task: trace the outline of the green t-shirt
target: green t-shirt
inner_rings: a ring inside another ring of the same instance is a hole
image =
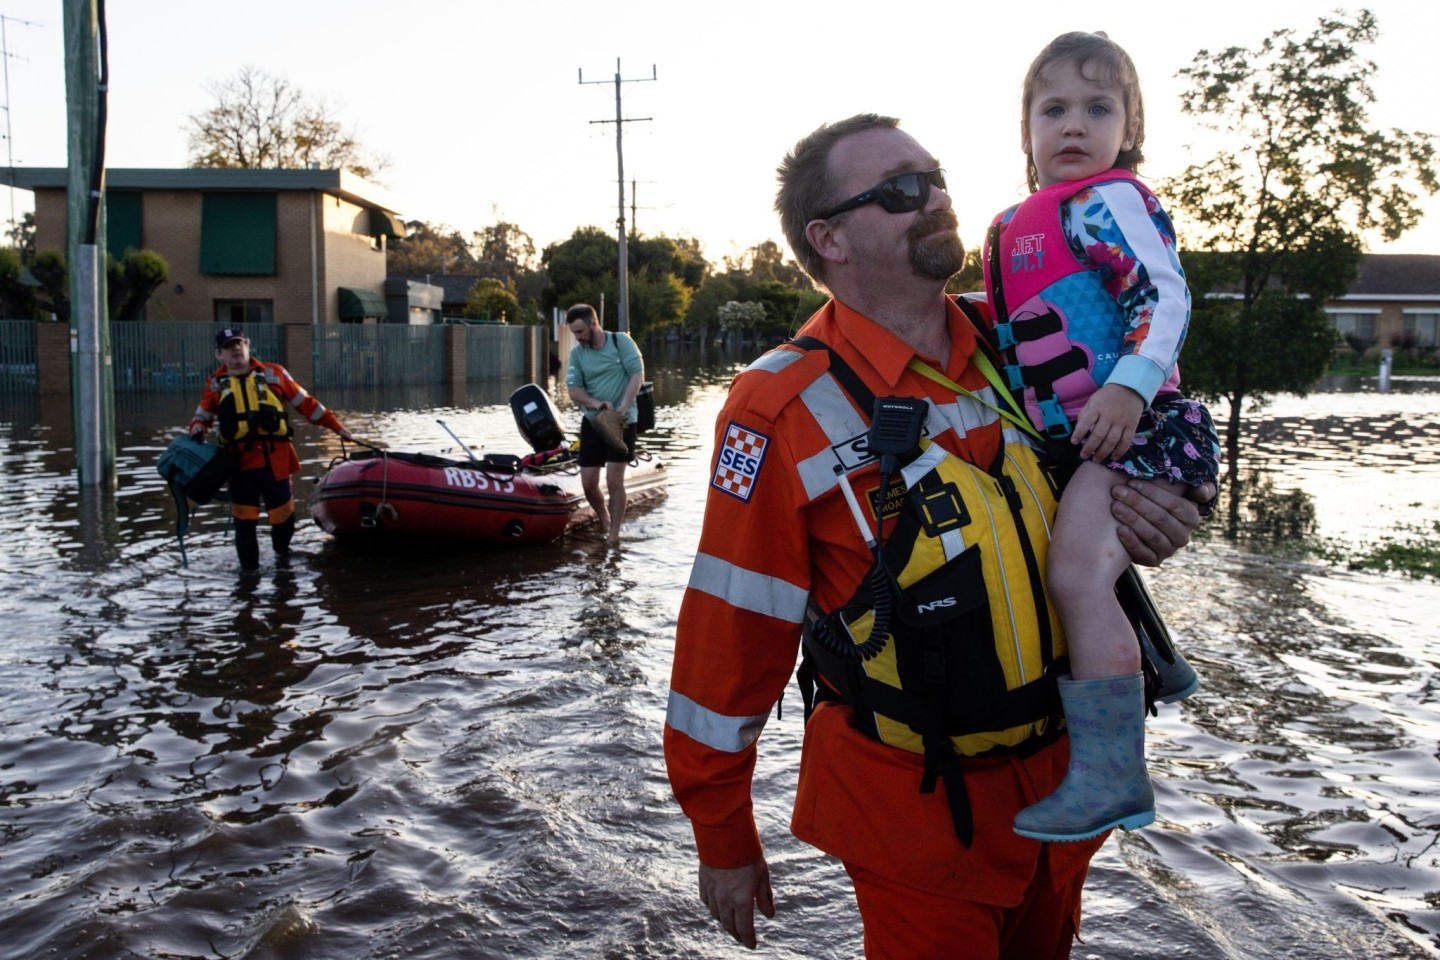
[[[604,343],[600,349],[593,349],[582,344],[575,345],[570,351],[566,380],[567,387],[579,387],[598,400],[606,401],[617,407],[623,399],[626,388],[633,376],[643,374],[643,360],[636,344],[627,334],[607,330]],[[626,423],[636,423],[638,416],[637,405],[632,402],[626,413]],[[592,420],[598,411],[586,409],[583,416]]]

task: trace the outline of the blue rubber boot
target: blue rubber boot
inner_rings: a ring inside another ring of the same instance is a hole
[[[1140,672],[1131,675],[1082,680],[1064,677],[1057,680],[1070,736],[1070,760],[1065,778],[1053,793],[1016,814],[1013,828],[1018,835],[1042,841],[1070,842],[1088,839],[1115,827],[1132,830],[1154,822],[1154,796],[1144,759],[1144,677]]]
[[[1182,701],[1196,692],[1200,683],[1197,673],[1177,648],[1172,645],[1175,663],[1167,663],[1151,643],[1147,634],[1141,630],[1139,637],[1142,652],[1153,664],[1159,676],[1160,688],[1155,701],[1162,703],[1172,703]]]

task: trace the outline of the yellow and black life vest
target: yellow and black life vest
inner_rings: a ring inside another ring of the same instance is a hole
[[[996,476],[922,439],[920,455],[902,470],[903,504],[884,546],[883,580],[870,576],[838,612],[813,619],[807,652],[815,654],[818,673],[856,707],[862,724],[883,743],[925,754],[927,739],[944,738],[959,757],[1012,750],[1054,731],[1060,712],[1050,667],[1066,650],[1058,617],[1044,590],[1043,576],[1057,494],[1049,476],[1028,444],[1006,444]],[[854,657],[837,644],[864,645],[875,626],[879,601],[891,604],[888,642],[870,659]],[[812,635],[828,629],[833,634],[827,643]]]
[[[225,444],[270,439],[288,439],[292,432],[283,399],[267,385],[263,370],[257,369],[245,374],[220,377],[217,414],[221,443]]]
[[[973,827],[958,758],[997,753],[1027,753],[1053,740],[1064,726],[1055,679],[1066,651],[1062,627],[1044,588],[1045,563],[1060,491],[1040,455],[1018,430],[1005,429],[1002,451],[990,470],[969,463],[924,438],[890,490],[878,491],[878,500],[896,518],[871,571],[848,602],[835,611],[809,610],[805,631],[801,684],[809,708],[812,693],[851,705],[858,724],[883,742],[925,756],[921,792],[932,792],[937,778],[943,778],[958,836],[968,845]],[[851,369],[831,350],[831,371],[864,410],[875,404]],[[871,640],[878,620],[886,636]]]

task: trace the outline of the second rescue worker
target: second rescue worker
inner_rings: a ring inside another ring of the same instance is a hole
[[[262,501],[269,522],[272,545],[277,557],[288,555],[296,524],[291,478],[301,467],[293,444],[287,406],[314,424],[332,430],[345,440],[355,439],[340,421],[278,364],[259,361],[250,355],[248,339],[240,328],[225,327],[216,334],[216,356],[221,365],[206,382],[202,398],[188,427],[191,436],[200,437],[212,426],[218,426],[220,443],[234,460],[234,473],[228,485],[235,527],[235,546],[242,571],[255,571],[259,564],[258,527]]]

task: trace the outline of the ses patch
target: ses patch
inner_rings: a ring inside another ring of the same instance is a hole
[[[728,425],[720,448],[712,483],[714,488],[744,501],[749,501],[762,465],[769,438],[732,421]]]

